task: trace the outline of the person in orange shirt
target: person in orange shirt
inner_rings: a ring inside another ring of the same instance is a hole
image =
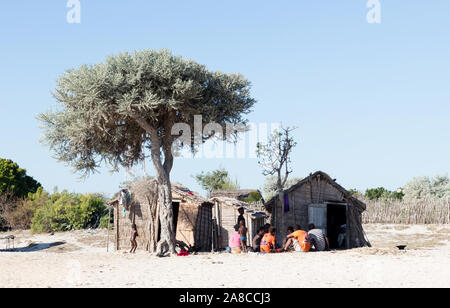
[[[260,246],[260,252],[268,253],[275,252],[276,252],[275,239],[276,228],[272,227],[270,227],[268,233],[266,233],[261,241]]]
[[[285,245],[285,247],[283,247],[283,251],[287,251],[290,245],[294,246],[296,252],[309,252],[311,247],[310,239],[308,233],[305,231],[301,230],[301,226],[297,226],[296,231],[291,234],[287,236],[287,241]]]

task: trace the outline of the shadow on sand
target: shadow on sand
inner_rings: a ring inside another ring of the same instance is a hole
[[[66,244],[66,242],[56,242],[52,243],[33,243],[26,247],[11,249],[4,249],[0,250],[0,252],[36,252],[45,250],[49,249],[53,247],[60,246]]]

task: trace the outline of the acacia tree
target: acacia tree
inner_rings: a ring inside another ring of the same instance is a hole
[[[276,189],[281,202],[283,202],[283,191],[286,186],[289,176],[292,172],[290,165],[291,162],[290,155],[293,149],[297,144],[290,134],[297,128],[285,127],[287,128],[282,127],[278,130],[275,130],[266,144],[260,143],[257,144],[257,158],[258,156],[260,166],[262,167],[264,176],[276,176]]]
[[[214,122],[224,126],[232,124],[246,123],[242,116],[249,113],[255,101],[250,95],[250,83],[242,75],[208,71],[205,66],[172,54],[167,50],[147,50],[131,54],[125,53],[108,57],[105,62],[69,70],[58,79],[54,96],[59,105],[59,110],[42,113],[39,117],[43,124],[44,141],[62,162],[66,162],[86,176],[95,171],[103,163],[112,166],[115,172],[120,166],[131,167],[145,159],[142,149],[144,146],[150,149],[151,159],[156,171],[158,185],[158,205],[160,209],[161,235],[156,251],[158,255],[175,254],[175,235],[173,221],[170,175],[174,161],[174,150],[187,146],[194,150],[198,143],[176,142],[176,136],[189,133],[190,140],[195,141],[200,135],[202,143],[214,137],[214,133],[209,132],[203,133],[195,130],[194,119],[195,115],[201,115],[204,123]],[[184,123],[185,131],[172,131],[175,123]],[[231,133],[238,134],[237,130]]]

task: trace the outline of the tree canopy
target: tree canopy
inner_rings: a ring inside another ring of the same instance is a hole
[[[34,179],[26,174],[26,170],[19,167],[19,165],[11,160],[5,159],[0,159],[0,193],[11,192],[15,197],[19,198],[26,197],[30,193],[35,193],[41,185]]]
[[[56,89],[53,94],[59,104],[59,109],[46,112],[38,117],[42,121],[45,136],[44,141],[55,153],[58,159],[71,165],[78,171],[89,173],[94,171],[103,161],[116,168],[121,165],[130,166],[143,160],[142,149],[144,145],[151,148],[151,135],[159,139],[161,147],[171,146],[175,140],[170,131],[175,123],[183,123],[189,125],[194,140],[194,115],[201,115],[204,123],[216,122],[220,125],[246,123],[242,115],[250,111],[255,102],[250,96],[250,83],[242,75],[208,71],[205,66],[172,54],[166,50],[157,51],[145,50],[140,52],[120,54],[108,57],[105,62],[93,65],[84,65],[76,69],[69,70],[58,79]],[[202,132],[202,141],[213,137]],[[193,146],[193,144],[179,144],[179,146]]]

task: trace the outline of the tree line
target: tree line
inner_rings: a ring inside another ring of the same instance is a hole
[[[84,194],[70,193],[67,191],[58,192],[56,188],[52,194],[44,190],[41,184],[26,174],[26,170],[21,168],[11,160],[4,159],[0,159],[0,230],[17,229],[24,230],[31,229],[32,232],[38,233],[77,230],[88,228],[107,227],[109,217],[105,199],[101,194]]]

